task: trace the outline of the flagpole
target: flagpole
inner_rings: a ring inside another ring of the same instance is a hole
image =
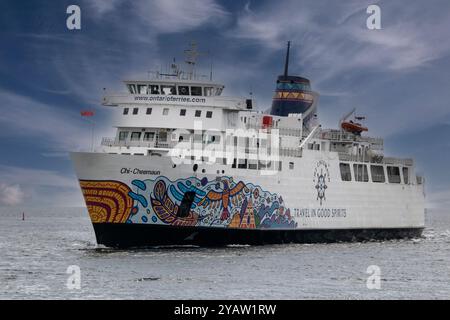
[[[90,148],[91,152],[94,152],[94,135],[95,125],[95,121],[89,119],[88,117],[92,117],[94,116],[94,112],[92,111],[81,111],[80,113],[83,118],[86,118],[86,121],[90,122],[91,126],[91,144],[90,142],[91,147]]]

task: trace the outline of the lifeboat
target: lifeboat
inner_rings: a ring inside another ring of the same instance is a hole
[[[345,131],[360,135],[362,131],[368,131],[368,128],[363,126],[359,123],[356,123],[350,120],[351,121],[345,121],[341,123],[341,128]]]

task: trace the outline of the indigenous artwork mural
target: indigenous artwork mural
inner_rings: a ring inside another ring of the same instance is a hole
[[[132,191],[126,184],[116,181],[89,181],[81,180],[80,185],[92,223],[125,223],[128,219],[131,213],[133,206],[133,201],[128,194]]]
[[[207,226],[237,228],[296,228],[296,224],[291,215],[290,209],[286,208],[282,197],[264,190],[259,186],[248,183],[234,181],[232,177],[221,177],[211,181],[206,178],[200,179],[193,177],[172,181],[163,176],[151,180],[133,180],[131,188],[126,191],[120,182],[112,181],[82,182],[83,195],[92,194],[92,185],[96,185],[97,194],[101,190],[108,189],[110,183],[121,187],[120,195],[127,191],[127,197],[131,202],[127,202],[128,207],[119,207],[119,213],[115,213],[114,223],[119,218],[127,223],[151,223],[178,226]],[[90,215],[98,220],[98,211],[106,205],[107,197],[101,201],[97,196],[95,204],[90,206]],[[111,221],[111,213],[108,217],[107,223]]]

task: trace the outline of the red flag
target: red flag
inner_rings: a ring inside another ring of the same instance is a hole
[[[80,114],[81,112],[81,116],[87,117],[94,116],[94,112],[92,111],[81,111]]]

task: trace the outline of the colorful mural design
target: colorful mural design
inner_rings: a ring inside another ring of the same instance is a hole
[[[221,177],[210,181],[205,177],[201,179],[191,177],[172,181],[166,177],[161,176],[153,180],[133,180],[127,194],[132,202],[129,206],[129,214],[125,222],[130,223],[151,223],[178,226],[207,226],[250,229],[261,228],[296,228],[297,224],[291,216],[290,209],[285,207],[282,197],[264,190],[259,186],[241,181],[235,182],[232,177]],[[90,182],[94,185],[98,182]],[[123,221],[125,214],[121,216]]]
[[[313,181],[315,184],[315,188],[317,191],[317,199],[318,201],[319,199],[321,207],[326,198],[325,192],[328,189],[327,182],[330,182],[329,165],[324,161],[322,160],[317,163],[314,173],[314,177]]]
[[[81,180],[80,185],[92,223],[125,223],[132,212],[133,208],[133,199],[128,196],[131,190],[126,184],[116,181],[89,181]]]

